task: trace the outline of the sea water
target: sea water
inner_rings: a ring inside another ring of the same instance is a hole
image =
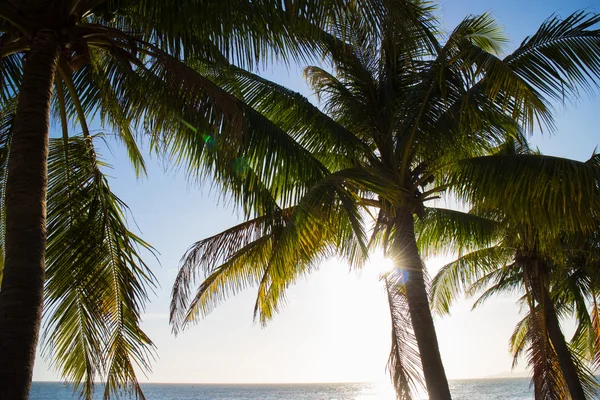
[[[394,394],[389,384],[361,383],[334,383],[330,384],[237,384],[233,385],[215,384],[141,384],[147,400],[377,400],[394,400]],[[533,395],[529,387],[529,379],[507,379],[456,380],[450,382],[451,390],[454,400],[532,400]],[[30,400],[70,400],[78,398],[72,387],[61,383],[51,382],[34,382],[31,389]],[[101,389],[99,385],[96,398],[102,400]],[[122,399],[128,399],[128,396],[121,396]]]

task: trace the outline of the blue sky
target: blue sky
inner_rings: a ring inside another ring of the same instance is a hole
[[[106,161],[113,165],[111,187],[130,207],[143,237],[160,252],[159,261],[148,259],[161,285],[146,310],[143,326],[158,347],[158,356],[148,380],[156,382],[302,382],[325,381],[385,381],[385,364],[389,350],[390,326],[385,300],[376,277],[382,259],[376,258],[361,274],[349,273],[348,267],[334,260],[326,261],[318,272],[303,280],[290,290],[287,306],[264,330],[252,322],[253,290],[246,291],[226,302],[207,318],[176,338],[171,334],[168,322],[169,295],[180,257],[193,242],[218,232],[240,221],[238,213],[211,193],[209,183],[191,185],[180,172],[165,169],[158,160],[149,160],[148,178],[136,179],[122,148],[113,142],[110,149],[100,150]],[[491,300],[486,306],[471,313],[469,302],[458,303],[451,317],[435,318],[443,358],[449,378],[475,378],[505,373],[511,369],[511,359],[508,353],[508,339],[519,316],[519,309],[510,298]],[[490,11],[504,28],[511,39],[508,50],[518,45],[526,35],[532,34],[542,21],[554,13],[565,16],[578,9],[600,12],[598,0],[574,1],[507,0],[503,1],[445,0],[440,2],[440,17],[446,30],[450,30],[467,15]],[[586,160],[600,142],[600,100],[584,96],[577,103],[558,108],[556,113],[557,129],[554,134],[536,132],[531,142],[547,154]],[[302,78],[301,66],[293,66],[288,70],[276,66],[265,69],[264,75],[306,95],[310,94]],[[34,375],[35,380],[55,380],[59,377],[39,356]],[[427,265],[431,272],[436,271],[445,260],[430,260]]]

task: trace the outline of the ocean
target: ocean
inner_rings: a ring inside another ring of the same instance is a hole
[[[376,400],[394,400],[394,396],[389,384],[358,383],[334,383],[330,384],[200,384],[142,384],[147,400]],[[523,378],[506,379],[456,380],[450,382],[453,400],[529,400],[534,397],[529,389],[529,379]],[[72,388],[62,383],[50,382],[33,382],[29,400],[69,400],[78,399]],[[98,400],[102,398],[101,393],[97,393]]]

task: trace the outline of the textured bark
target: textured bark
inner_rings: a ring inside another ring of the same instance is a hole
[[[414,229],[414,220],[411,213],[404,213],[396,218],[396,234],[393,244],[393,249],[396,267],[405,269],[408,273],[408,278],[405,284],[410,316],[418,346],[426,385],[430,400],[450,400],[451,396],[447,379],[442,361],[434,324],[429,305],[427,290],[424,277],[423,263],[418,252]]]
[[[58,55],[58,35],[53,31],[41,30],[36,34],[24,68],[24,75],[19,94],[8,165],[8,177],[6,189],[6,248],[4,272],[0,294],[0,398],[13,400],[27,399],[29,395],[42,312],[45,271],[44,260],[46,241],[46,209],[47,167],[50,105],[53,81]]]

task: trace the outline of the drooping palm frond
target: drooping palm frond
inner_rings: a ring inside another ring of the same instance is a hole
[[[532,385],[537,398],[553,400],[564,400],[568,398],[567,386],[559,366],[555,350],[552,346],[546,332],[541,312],[535,312],[529,315],[530,320],[528,325],[527,338],[529,345],[527,353],[527,361],[532,371]]]
[[[108,167],[96,157],[91,137],[72,137],[66,143],[61,139],[52,139],[49,158],[48,229],[49,235],[46,255],[47,271],[44,338],[44,349],[64,378],[75,383],[82,396],[91,399],[96,379],[106,380],[104,397],[108,399],[122,390],[129,390],[137,396],[144,398],[138,382],[136,367],[148,372],[155,345],[140,328],[141,313],[148,296],[148,288],[156,284],[154,277],[142,258],[142,252],[153,252],[152,248],[127,228],[125,216],[126,206],[111,192],[101,168]]]
[[[536,397],[544,398],[567,399],[571,398],[566,389],[567,385],[562,374],[556,353],[549,338],[542,333],[543,323],[541,313],[536,311],[538,315],[534,318],[530,312],[517,324],[509,342],[511,352],[513,356],[513,368],[524,357],[532,371],[532,385],[535,391]],[[573,354],[573,359],[581,382],[587,398],[595,398],[600,388],[592,370],[582,361],[583,357],[577,353],[577,348],[571,347]]]
[[[5,33],[0,36],[0,101],[3,106],[7,106],[14,101],[14,95],[19,89],[22,75],[23,69],[22,58],[15,52],[19,49],[10,49],[11,41],[10,34]]]
[[[383,277],[392,323],[392,345],[388,361],[387,368],[392,378],[398,400],[412,400],[417,392],[424,387],[421,363],[416,340],[413,330],[406,297],[404,283],[402,279],[403,273],[397,269]]]
[[[509,264],[514,253],[513,249],[508,249],[494,246],[485,248],[471,252],[460,257],[454,261],[444,266],[436,275],[431,282],[430,301],[432,309],[441,314],[449,314],[451,306],[458,298],[461,295],[467,294],[472,295],[477,292],[480,287],[483,279],[487,285],[491,279],[500,279],[503,268]]]
[[[258,217],[228,229],[216,235],[197,242],[191,246],[181,260],[181,266],[172,290],[170,321],[176,333],[183,329],[185,325],[195,320],[198,315],[207,315],[217,303],[245,288],[259,283],[265,265],[268,261],[268,255],[271,250],[275,234],[288,222],[293,209],[285,209],[267,216]],[[201,278],[205,278],[198,290],[196,296],[190,300],[190,289]]]
[[[409,30],[430,30],[436,26],[432,16],[433,6],[430,2],[405,0],[362,0],[350,2],[336,0],[264,1],[186,1],[183,6],[176,2],[158,2],[148,0],[137,3],[133,2],[123,7],[122,13],[130,16],[133,21],[145,24],[143,32],[151,32],[148,36],[175,54],[184,58],[192,57],[204,50],[203,42],[209,40],[228,58],[245,67],[251,67],[273,58],[301,61],[314,56],[319,44],[315,39],[319,30],[326,29],[334,25],[342,27],[349,18],[357,20],[372,36],[390,22]],[[116,19],[113,23],[121,28],[128,27],[127,22]],[[187,29],[181,30],[181,24],[187,24]],[[189,18],[199,12],[198,18]]]
[[[598,261],[599,249],[595,240],[595,235],[590,235],[584,246],[571,253],[565,262],[563,275],[567,275],[565,279],[558,278],[552,288],[552,292],[556,302],[570,314],[575,316],[577,323],[577,328],[571,341],[571,345],[579,356],[588,362],[596,371],[600,363],[600,315],[598,307]]]
[[[516,367],[521,358],[525,357],[526,352],[528,348],[530,336],[529,331],[530,329],[531,317],[529,313],[528,313],[516,324],[512,334],[509,340],[509,350],[513,357],[512,369]]]
[[[364,235],[360,213],[345,191],[325,183],[313,187],[310,192],[304,195],[301,202],[292,208],[283,209],[245,222],[193,245],[182,259],[181,267],[173,289],[171,308],[171,322],[176,333],[200,316],[205,316],[221,301],[247,287],[258,285],[258,292],[255,307],[255,317],[264,325],[274,314],[285,300],[285,290],[301,276],[313,270],[322,259],[337,253],[353,264],[361,263],[367,255],[366,245],[362,244]],[[200,277],[203,271],[204,279],[194,297],[190,300],[190,288]]]
[[[449,209],[425,207],[423,214],[415,223],[415,229],[417,233],[417,243],[421,253],[425,256],[454,252],[460,255],[467,251],[490,246],[498,242],[501,237],[502,230],[498,221],[471,213],[467,213]]]
[[[331,165],[326,162],[328,156],[336,155],[339,159],[348,161],[355,157],[360,157],[369,153],[368,148],[365,153],[364,144],[349,131],[322,112],[301,95],[286,88],[249,72],[233,66],[211,65],[198,65],[196,68],[206,71],[220,86],[237,96],[250,106],[258,111],[290,135],[314,155],[318,157],[330,168],[337,169],[351,166],[352,165],[338,163]]]
[[[496,155],[462,160],[458,162],[455,170],[449,173],[448,181],[458,195],[475,204],[480,204],[491,209],[500,209],[516,221],[527,224],[536,221],[556,236],[561,229],[575,232],[580,231],[591,231],[596,228],[598,215],[593,212],[600,208],[600,193],[597,189],[600,181],[600,169],[589,163],[542,155],[528,154],[526,155]]]
[[[600,364],[600,312],[596,300],[591,305],[589,313],[590,317],[589,321],[582,321],[578,330],[581,330],[581,334],[574,336],[574,345],[585,358],[591,362],[593,366],[597,369]]]
[[[359,207],[354,200],[352,193],[336,182],[339,177],[333,174],[312,187],[303,197],[295,208],[290,223],[282,230],[272,253],[259,287],[257,301],[255,307],[255,315],[263,325],[270,320],[279,309],[279,304],[285,300],[285,290],[300,277],[315,270],[322,261],[335,255],[341,256],[352,268],[362,265],[367,257],[366,236]]]

